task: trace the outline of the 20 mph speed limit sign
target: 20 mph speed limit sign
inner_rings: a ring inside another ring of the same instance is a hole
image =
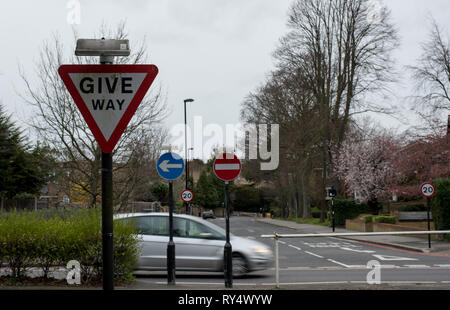
[[[193,199],[193,192],[190,190],[185,190],[181,193],[181,197],[184,202],[191,202]]]
[[[420,188],[421,195],[427,198],[431,198],[434,194],[435,192],[435,188],[433,184],[429,183],[423,183]]]

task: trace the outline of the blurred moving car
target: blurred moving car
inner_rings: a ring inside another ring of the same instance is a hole
[[[224,267],[224,257],[225,231],[216,225],[197,217],[179,214],[174,214],[173,219],[176,260],[176,270],[185,271],[207,271],[222,272]],[[169,218],[168,213],[136,213],[132,214],[120,214],[115,216],[116,221],[132,221],[135,226],[141,240],[141,253],[136,270],[167,270],[167,245],[169,241]],[[233,276],[241,276],[249,272],[266,269],[271,266],[273,258],[272,251],[264,244],[230,234],[230,240],[232,247]]]
[[[210,218],[215,219],[216,217],[213,211],[211,210],[207,211],[205,211],[202,213],[202,217],[203,219],[207,219]]]

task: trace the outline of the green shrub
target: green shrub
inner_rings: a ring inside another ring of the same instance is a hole
[[[100,210],[66,210],[62,212],[12,212],[0,214],[0,264],[3,260],[11,270],[13,278],[21,278],[30,266],[40,267],[43,273],[44,278],[47,278],[51,267],[64,266],[71,260],[76,260],[80,262],[82,282],[102,278],[102,249],[101,214]],[[114,265],[116,278],[129,278],[136,264],[139,254],[138,242],[132,222],[114,222]]]
[[[435,195],[431,199],[431,209],[436,230],[446,230],[450,229],[450,177],[445,179],[437,179],[432,182],[435,187]]]
[[[312,208],[311,209],[311,214],[312,218],[320,218],[321,214],[321,212],[319,208],[315,207],[314,207]]]
[[[361,217],[361,221],[363,221],[365,223],[369,223],[373,222],[373,217],[375,216],[371,215],[368,215]]]
[[[350,199],[334,199],[335,221],[335,226],[345,226],[345,219],[352,219],[356,218],[359,214],[371,212],[369,208],[366,204],[357,204],[354,200]],[[331,201],[330,203],[330,209],[331,207]]]
[[[395,216],[385,215],[381,215],[377,216],[373,216],[373,222],[376,223],[384,223],[395,224],[396,222],[396,218]]]

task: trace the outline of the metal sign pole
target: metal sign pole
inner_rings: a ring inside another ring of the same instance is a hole
[[[102,243],[103,265],[103,290],[114,290],[114,260],[113,237],[113,187],[112,158],[112,153],[106,153],[102,152],[102,228]],[[113,63],[114,56],[100,56],[100,64],[104,65]]]
[[[427,219],[428,231],[432,230],[431,229],[430,220],[430,200],[431,200],[428,196],[427,199]],[[432,235],[428,234],[428,246],[431,250],[431,236]]]
[[[173,197],[173,181],[169,181],[169,242],[167,248],[167,259],[168,281],[168,285],[176,285],[175,260],[175,244],[173,240],[173,210],[174,206]]]
[[[232,269],[232,247],[230,241],[230,227],[229,218],[230,214],[229,205],[229,183],[227,180],[225,183],[225,200],[226,222],[226,241],[224,249],[224,262],[225,284],[225,288],[233,288]]]
[[[334,204],[334,200],[332,196],[331,200],[332,208],[331,207],[332,223],[332,231],[335,232],[335,215]]]
[[[112,170],[112,153],[106,153],[102,152],[102,240],[103,262],[103,290],[114,290],[114,274],[113,239],[113,198],[112,200],[113,193]]]

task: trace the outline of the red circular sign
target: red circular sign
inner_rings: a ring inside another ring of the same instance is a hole
[[[435,193],[435,189],[434,184],[426,182],[428,183],[423,183],[420,187],[420,191],[422,195],[423,196],[427,198],[431,198]]]
[[[194,196],[193,197],[193,192],[191,190],[187,189],[185,190],[181,193],[181,197],[184,202],[190,202],[192,201]]]
[[[241,163],[235,154],[225,153],[216,158],[213,167],[214,172],[216,176],[220,179],[224,181],[231,181],[238,177],[241,170]]]

